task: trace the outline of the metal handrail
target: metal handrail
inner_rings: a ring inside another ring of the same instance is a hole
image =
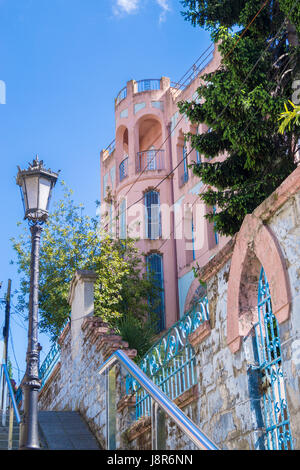
[[[6,420],[7,408],[9,411],[9,418],[8,441],[8,450],[12,449],[13,423],[14,413],[16,418],[18,425],[21,423],[21,419],[13,390],[7,369],[7,365],[4,362],[1,366],[1,375],[0,398],[1,402],[2,418],[1,422],[2,426],[6,426]],[[7,407],[7,401],[9,402]]]
[[[220,449],[182,412],[180,408],[171,401],[164,392],[162,392],[132,360],[121,350],[116,350],[103,364],[99,370],[99,374],[102,374],[113,366],[118,360],[133,377],[148,393],[155,404],[164,410],[169,417],[178,425],[185,434],[199,449],[206,450],[218,450]],[[152,416],[153,421],[157,421],[153,418]]]

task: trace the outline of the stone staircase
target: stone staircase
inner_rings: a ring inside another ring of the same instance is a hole
[[[8,421],[8,416],[7,418],[7,422],[5,426],[2,426],[1,422],[0,424],[0,451],[4,450],[8,450],[8,434],[9,430]],[[19,426],[14,416],[13,430],[12,449],[13,450],[17,450],[19,446]]]
[[[80,413],[66,411],[62,412],[44,411],[39,411],[38,419],[39,421],[39,431],[40,445],[42,450],[101,450],[100,446],[90,430],[79,414]],[[7,423],[4,427],[0,422],[0,451],[4,450],[8,450],[8,418]],[[19,425],[14,417],[12,450],[18,450],[19,446]]]
[[[81,417],[79,413],[70,411],[63,411],[59,412],[55,411],[40,411],[38,416],[41,444],[42,448],[48,450],[101,450],[100,446],[85,422]]]

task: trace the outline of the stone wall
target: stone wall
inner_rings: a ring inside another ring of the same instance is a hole
[[[176,404],[222,449],[264,449],[263,439],[264,427],[262,401],[262,386],[257,365],[254,325],[257,321],[257,287],[260,265],[264,267],[270,286],[273,311],[278,318],[283,361],[283,368],[294,448],[300,450],[300,295],[300,168],[297,168],[273,194],[250,215],[246,217],[240,232],[228,242],[222,250],[201,269],[200,278],[206,282],[210,316],[210,321],[203,324],[188,338],[196,351],[197,385],[176,400]],[[116,349],[124,348],[132,358],[136,352],[128,350],[128,345],[110,331],[100,320],[93,317],[91,290],[87,289],[86,282],[92,288],[93,279],[89,274],[78,272],[72,283],[70,301],[72,308],[71,325],[67,326],[60,338],[61,349],[61,359],[40,394],[40,405],[42,409],[79,410],[94,432],[102,446],[106,448],[106,380],[97,373],[103,361]],[[124,372],[119,367],[116,371],[116,447],[120,449],[151,449],[151,421],[149,417],[134,421],[134,398],[124,395]],[[171,421],[161,413],[161,440],[167,449],[190,449],[194,448]],[[79,306],[76,292],[85,297]]]

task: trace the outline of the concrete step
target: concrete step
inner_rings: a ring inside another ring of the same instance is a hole
[[[79,413],[67,411],[58,412],[52,411],[39,411],[38,418],[39,422],[40,436],[43,448],[50,450],[101,450],[97,441],[90,430],[87,425],[81,417]]]

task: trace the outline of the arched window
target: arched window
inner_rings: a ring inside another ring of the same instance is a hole
[[[159,297],[160,297],[158,305],[154,307],[154,312],[157,316],[158,324],[158,330],[160,331],[165,328],[165,318],[164,295],[164,291],[163,268],[163,262],[162,255],[156,253],[152,253],[146,257],[146,263],[148,272],[151,272],[157,284],[159,291]],[[151,302],[151,298],[149,301]]]
[[[159,192],[151,190],[145,193],[145,237],[151,239],[158,239],[161,235],[161,222],[160,203]]]
[[[269,450],[289,450],[293,449],[289,417],[288,404],[287,404],[282,363],[281,347],[278,322],[272,311],[272,306],[269,286],[264,269],[261,267],[258,289],[258,321],[255,327],[258,361],[261,378],[261,387],[263,398],[263,410],[265,429],[265,448]]]

